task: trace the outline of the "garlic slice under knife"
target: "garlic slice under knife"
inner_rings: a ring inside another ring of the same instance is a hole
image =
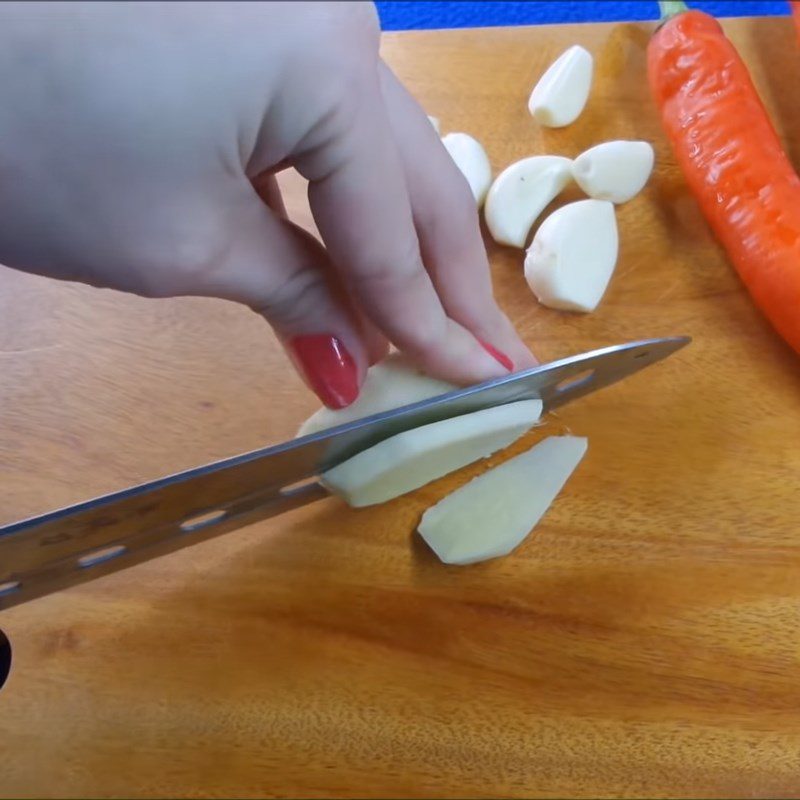
[[[445,497],[425,512],[418,528],[419,533],[441,561],[448,564],[465,565],[507,555],[521,543],[544,515],[586,453],[588,444],[585,438],[570,436],[554,436],[546,439],[531,449],[482,474]]]

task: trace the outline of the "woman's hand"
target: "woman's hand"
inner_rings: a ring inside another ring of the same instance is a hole
[[[352,403],[368,364],[383,356],[390,341],[431,374],[460,383],[474,382],[533,364],[533,358],[493,299],[488,265],[472,194],[420,108],[378,56],[379,26],[370,3],[21,3],[0,4],[0,262],[28,271],[151,296],[206,295],[242,302],[267,318],[305,379],[329,407]],[[309,201],[323,244],[287,220],[273,174],[290,165],[309,180]]]

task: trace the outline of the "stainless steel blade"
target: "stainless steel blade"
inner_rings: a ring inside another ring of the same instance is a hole
[[[297,485],[396,433],[454,416],[523,399],[542,398],[545,412],[618,381],[667,357],[690,342],[685,336],[636,342],[585,353],[377,415],[279,445],[247,453],[0,528],[0,610],[156,557],[327,496],[326,490],[315,481]]]

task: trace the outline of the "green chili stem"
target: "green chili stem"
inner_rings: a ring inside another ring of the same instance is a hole
[[[661,21],[662,23],[674,16],[678,14],[683,13],[689,10],[687,4],[682,0],[659,0],[659,7],[661,15]]]

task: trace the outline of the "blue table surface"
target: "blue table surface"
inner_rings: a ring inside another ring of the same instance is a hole
[[[383,30],[398,30],[473,27],[581,22],[656,20],[659,16],[657,2],[650,0],[531,0],[525,2],[506,2],[502,0],[453,0],[449,2],[429,0],[385,0],[377,2]],[[721,0],[704,2],[698,0],[690,6],[717,16],[739,16],[784,15],[789,13],[788,3],[784,0]]]

